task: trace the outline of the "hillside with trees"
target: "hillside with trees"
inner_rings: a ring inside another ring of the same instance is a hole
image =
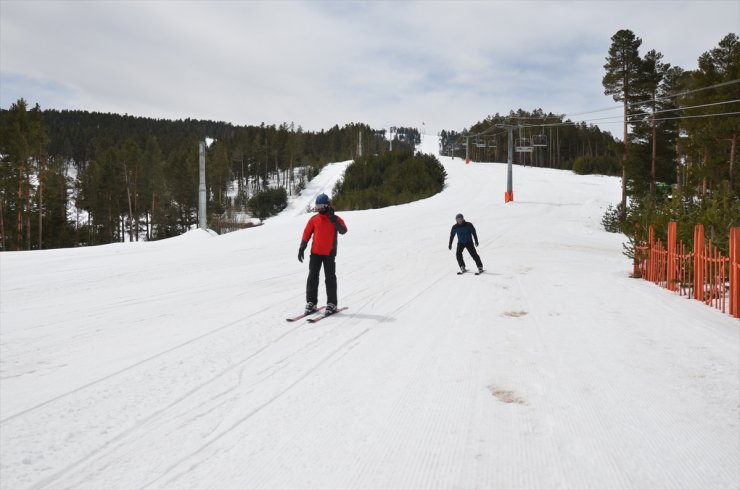
[[[663,54],[653,49],[640,56],[642,40],[629,30],[620,30],[614,35],[606,61],[603,82],[605,93],[624,105],[623,138],[617,148],[622,171],[622,201],[605,214],[604,223],[608,230],[625,232],[630,241],[626,254],[632,256],[634,243],[645,240],[648,227],[654,224],[658,238],[665,239],[667,221],[673,220],[678,222],[679,238],[689,243],[695,223],[703,223],[708,237],[727,254],[730,227],[740,226],[740,184],[736,176],[737,146],[740,118],[740,46],[737,34],[731,33],[722,38],[716,47],[700,55],[697,70],[686,71],[663,60]]]
[[[220,231],[224,216],[251,211],[253,216],[263,218],[279,210],[289,195],[296,193],[328,162],[352,159],[358,155],[387,151],[388,143],[383,130],[375,130],[364,124],[351,124],[317,132],[306,132],[292,124],[249,126],[236,126],[228,123],[196,120],[159,120],[122,115],[69,111],[43,110],[37,105],[31,109],[22,98],[0,114],[0,136],[3,164],[0,173],[0,229],[2,250],[23,250],[103,244],[129,240],[154,240],[179,235],[197,223],[198,177],[198,145],[207,138],[213,140],[206,154],[209,225]],[[399,132],[394,143],[397,148],[411,148],[418,136],[410,132]]]
[[[563,116],[544,112],[541,108],[530,112],[520,109],[503,116],[497,113],[471,125],[470,129],[461,132],[451,131],[441,131],[440,149],[442,154],[479,161],[507,162],[509,148],[508,135],[508,128],[512,126],[513,164],[572,170],[577,173],[615,175],[618,168],[617,151],[617,142],[609,132],[603,132],[598,126],[572,122]],[[526,148],[528,151],[515,151],[514,148]]]
[[[643,239],[650,224],[654,225],[659,238],[665,239],[666,223],[672,220],[679,221],[679,238],[689,242],[696,223],[705,224],[708,238],[727,253],[730,227],[740,226],[740,183],[737,177],[737,146],[740,127],[740,45],[737,34],[731,33],[722,38],[716,47],[700,55],[697,70],[688,71],[665,61],[662,53],[652,49],[640,56],[642,40],[629,30],[620,30],[612,36],[612,44],[605,59],[603,83],[604,93],[623,105],[621,141],[593,124],[572,122],[564,116],[537,109],[530,112],[519,109],[504,116],[497,114],[475,123],[467,130],[441,132],[440,152],[446,155],[480,161],[507,161],[509,148],[508,128],[512,128],[512,164],[565,169],[582,174],[620,175],[622,179],[622,199],[606,212],[603,222],[607,230],[626,233],[630,243],[626,253],[631,256],[634,243]]]
[[[411,150],[400,149],[373,156],[361,157],[347,167],[344,177],[336,186],[333,193],[333,203],[336,208],[342,210],[350,210],[373,209],[407,203],[426,198],[438,193],[443,189],[446,173],[443,166],[434,155],[415,153]]]
[[[336,201],[346,209],[380,207],[425,197],[441,189],[439,167],[432,161],[412,154],[421,137],[416,128],[392,127],[390,133],[357,123],[311,133],[294,124],[238,126],[226,122],[154,119],[123,115],[42,109],[21,99],[0,112],[0,250],[24,250],[92,245],[131,240],[155,240],[182,234],[197,223],[198,177],[198,145],[205,140],[211,141],[206,154],[208,226],[220,232],[250,225],[237,220],[247,213],[260,219],[275,214],[328,162],[355,160],[336,193]],[[480,161],[507,161],[509,149],[508,128],[512,129],[513,164],[622,176],[623,199],[603,217],[605,226],[638,241],[647,225],[680,217],[686,228],[703,219],[714,242],[724,246],[730,226],[740,226],[740,184],[736,176],[737,135],[740,124],[740,45],[736,34],[727,34],[716,47],[699,56],[698,69],[688,72],[663,60],[661,52],[651,50],[640,56],[641,40],[627,29],[614,34],[604,67],[603,90],[624,106],[621,141],[593,124],[573,122],[561,115],[539,109],[491,115],[463,130],[445,130],[440,133],[440,153]]]

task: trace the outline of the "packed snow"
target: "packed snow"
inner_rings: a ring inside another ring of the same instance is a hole
[[[349,227],[338,246],[339,303],[349,309],[316,324],[284,321],[303,311],[307,265],[296,258],[311,201],[318,192],[330,192],[349,162],[329,165],[281,215],[258,227],[219,236],[200,230],[159,242],[117,244],[87,248],[0,254],[0,489],[79,489],[471,489],[475,488],[658,489],[740,489],[740,321],[712,308],[629,276],[632,264],[622,253],[623,236],[605,232],[599,222],[607,206],[620,201],[620,179],[538,168],[514,166],[514,202],[504,203],[507,165],[502,163],[470,163],[440,156],[449,176],[444,191],[429,199],[377,210],[338,212]],[[485,273],[458,275],[453,251],[448,250],[449,233],[458,212],[476,226]],[[425,135],[421,150],[436,154],[437,138]]]

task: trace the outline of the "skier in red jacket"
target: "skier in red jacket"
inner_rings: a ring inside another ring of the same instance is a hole
[[[306,302],[305,313],[309,314],[317,311],[319,278],[320,271],[323,264],[327,297],[327,305],[324,314],[329,315],[335,312],[338,304],[335,256],[337,251],[338,235],[347,233],[347,228],[343,220],[335,214],[328,196],[322,193],[318,195],[315,201],[317,214],[310,218],[304,230],[298,253],[298,260],[303,263],[305,250],[309,240],[313,236],[309,266],[309,274],[306,287]]]

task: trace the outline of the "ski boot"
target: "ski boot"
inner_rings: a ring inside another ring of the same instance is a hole
[[[314,313],[319,310],[318,309],[314,303],[308,302],[305,307],[304,311],[305,315],[309,315]]]

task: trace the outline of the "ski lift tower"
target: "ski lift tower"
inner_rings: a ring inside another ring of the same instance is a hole
[[[199,142],[199,188],[198,211],[198,226],[200,229],[207,230],[207,211],[206,207],[207,199],[206,176],[205,167],[205,156],[206,150],[215,140],[211,138],[207,137],[204,140]]]
[[[497,124],[496,126],[500,128],[508,130],[507,160],[507,189],[505,193],[505,203],[507,203],[514,200],[513,187],[513,172],[512,168],[513,164],[513,157],[514,145],[513,130],[519,126],[516,126],[505,124]]]
[[[513,164],[513,126],[507,125],[508,133],[507,163],[507,189],[505,195],[505,203],[507,203],[514,200],[513,189],[513,172],[512,168]]]
[[[199,228],[205,230],[207,229],[206,211],[206,193],[205,170],[205,156],[206,142],[202,140],[199,144],[199,197],[198,218]]]

